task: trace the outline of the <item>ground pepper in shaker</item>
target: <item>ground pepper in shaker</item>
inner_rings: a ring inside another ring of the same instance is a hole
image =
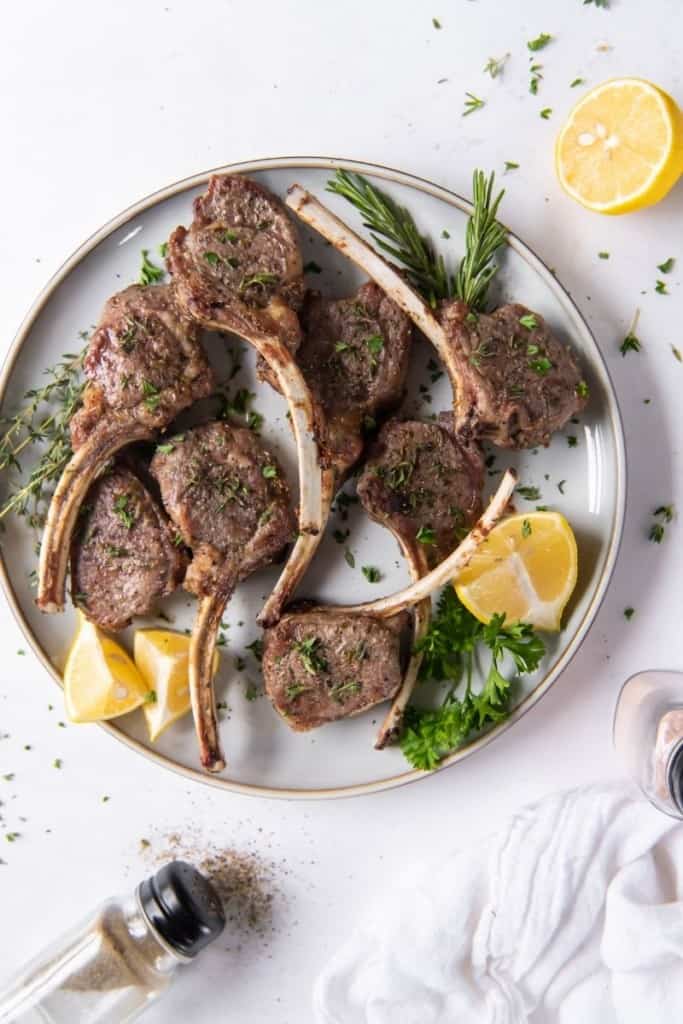
[[[683,819],[683,672],[648,671],[636,674],[624,683],[616,705],[613,736],[615,748],[628,772],[654,806],[670,816]]]
[[[225,918],[220,899],[207,879],[189,863],[173,860],[140,884],[134,894],[105,901],[87,919],[38,956],[0,994],[0,1024],[124,1024],[135,1019],[169,987],[178,965],[189,962],[224,930]]]

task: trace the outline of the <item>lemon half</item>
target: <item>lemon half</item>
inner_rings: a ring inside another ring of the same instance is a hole
[[[509,517],[498,524],[457,579],[456,592],[462,603],[479,621],[488,622],[493,614],[505,612],[508,621],[523,621],[545,631],[559,631],[562,613],[575,587],[577,576],[577,545],[572,529],[564,516],[556,512],[534,512]]]
[[[641,209],[657,202],[665,196],[683,173],[683,115],[673,99],[656,85],[638,78],[621,78],[608,81],[588,92],[573,109],[557,140],[556,149],[556,167],[560,182],[567,193],[589,209],[608,214],[619,214]]]
[[[79,612],[79,626],[68,655],[64,673],[64,683],[66,710],[70,720],[79,723],[107,720],[132,711],[144,703],[149,689],[132,660],[122,647]]]

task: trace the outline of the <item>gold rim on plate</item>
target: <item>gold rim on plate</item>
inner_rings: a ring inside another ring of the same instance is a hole
[[[575,328],[590,344],[593,350],[592,369],[601,375],[616,449],[616,482],[615,509],[610,539],[602,571],[589,604],[569,643],[552,668],[505,720],[472,742],[443,759],[436,771],[441,771],[469,757],[506,731],[542,698],[578,651],[600,607],[615,566],[623,530],[626,496],[626,463],[623,427],[612,381],[591,330],[568,293],[559,283],[544,262],[515,235],[509,231],[508,242],[511,249],[539,274],[558,301]],[[438,199],[467,214],[472,210],[471,204],[459,195],[428,180],[387,167],[359,161],[325,157],[279,157],[228,164],[185,178],[149,195],[123,211],[86,240],[65,262],[43,288],[18,329],[0,373],[0,406],[19,353],[37,318],[54,293],[75,267],[112,233],[159,203],[204,184],[215,173],[251,173],[275,170],[310,168],[334,170],[340,167],[409,187]],[[148,759],[191,780],[240,794],[275,798],[316,800],[364,795],[394,788],[428,777],[430,773],[412,769],[379,781],[321,789],[280,788],[242,783],[181,765],[124,733],[114,722],[103,722],[98,725],[122,743]],[[24,615],[12,585],[0,547],[0,580],[12,612],[32,649],[50,675],[61,688],[62,680]]]

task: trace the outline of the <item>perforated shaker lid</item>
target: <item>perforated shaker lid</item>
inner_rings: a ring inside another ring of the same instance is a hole
[[[140,905],[149,922],[167,944],[183,956],[193,957],[220,935],[225,925],[225,918],[220,899],[210,882],[194,867],[186,862],[177,860],[170,862],[138,886],[138,894]]]

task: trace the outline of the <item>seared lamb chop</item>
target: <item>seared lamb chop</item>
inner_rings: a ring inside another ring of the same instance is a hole
[[[357,491],[362,504],[372,519],[387,527],[396,538],[406,558],[413,580],[418,580],[448,555],[467,532],[481,512],[484,463],[479,446],[466,444],[452,429],[452,414],[444,414],[441,423],[392,420],[383,426],[358,482]],[[415,608],[413,644],[414,652],[403,679],[403,683],[382,725],[375,745],[380,750],[399,733],[404,712],[417,680],[422,655],[414,650],[429,625],[431,602],[428,598]]]
[[[303,298],[303,269],[295,229],[283,205],[264,188],[238,175],[213,175],[205,193],[194,200],[194,220],[189,230],[178,226],[169,239],[168,262],[179,303],[194,320],[209,329],[236,334],[254,346],[274,377],[274,381],[288,402],[297,445],[300,494],[298,538],[279,582],[262,612],[266,621],[276,621],[283,605],[308,566],[320,540],[328,514],[333,475],[320,464],[317,439],[322,427],[321,417],[293,355],[302,339],[297,313]]]
[[[74,417],[71,430],[75,452],[64,471],[51,501],[41,546],[38,604],[43,611],[52,612],[63,609],[65,581],[71,538],[81,502],[98,473],[115,453],[131,442],[151,438],[194,401],[210,394],[214,387],[213,375],[200,344],[197,329],[176,304],[168,286],[131,286],[107,300],[98,326],[91,338],[84,365],[87,382],[83,407]]]
[[[396,271],[363,240],[300,186],[296,185],[289,190],[288,204],[305,221],[366,272],[413,320],[435,347],[448,373],[454,393],[455,426],[459,429],[467,428],[474,438],[487,437],[503,448],[523,448],[549,444],[551,432],[559,429],[585,406],[588,390],[572,353],[551,332],[540,315],[518,305],[503,306],[492,315],[475,313],[459,300],[444,301],[435,314]]]
[[[454,551],[434,569],[402,591],[376,601],[348,607],[315,606],[286,614],[279,623],[264,632],[264,655],[262,665],[266,690],[275,707],[293,729],[308,729],[366,709],[383,700],[393,698],[401,686],[400,644],[397,635],[406,624],[401,612],[424,601],[437,589],[457,577],[505,511],[516,482],[516,473],[508,469],[484,514]],[[381,633],[380,625],[390,632]]]
[[[156,452],[150,467],[160,486],[164,505],[186,544],[193,550],[193,559],[185,580],[185,587],[201,599],[191,638],[189,658],[190,691],[202,765],[210,771],[221,771],[225,764],[218,739],[212,673],[216,637],[222,615],[236,585],[258,569],[270,563],[293,538],[296,528],[287,485],[281,468],[252,431],[217,422],[194,428]]]
[[[304,339],[296,357],[308,384],[323,409],[326,423],[325,452],[336,472],[336,483],[340,484],[363,450],[363,433],[369,419],[398,406],[403,394],[412,339],[412,327],[408,318],[374,283],[368,282],[349,298],[333,300],[323,298],[315,291],[306,294],[302,318]]]
[[[359,713],[392,697],[401,684],[401,638],[410,622],[406,611],[384,621],[371,615],[356,615],[316,609],[286,612],[277,625],[265,632],[262,666],[268,694],[275,708],[295,731],[308,730],[338,719]]]
[[[161,598],[173,592],[182,581],[187,565],[182,539],[138,477],[126,467],[117,466],[92,484],[82,505],[71,554],[71,582],[74,601],[90,620],[106,630],[115,631],[125,628],[134,616],[147,615],[155,611]]]

